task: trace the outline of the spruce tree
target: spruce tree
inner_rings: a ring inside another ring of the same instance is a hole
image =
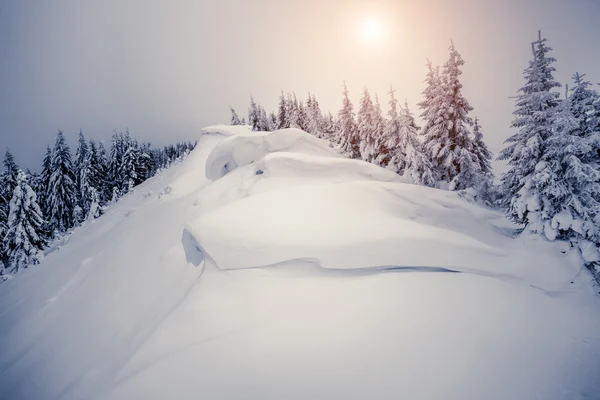
[[[481,126],[477,117],[475,118],[473,126],[473,133],[474,137],[472,141],[473,145],[473,154],[475,155],[477,166],[479,173],[476,186],[484,196],[484,197],[488,195],[491,188],[494,176],[492,170],[491,162],[492,158],[492,154],[483,139],[483,135],[481,131]]]
[[[455,177],[460,174],[462,166],[469,169],[474,155],[466,154],[472,151],[472,146],[470,142],[469,128],[472,124],[472,119],[467,115],[472,108],[462,93],[462,85],[459,78],[462,73],[461,68],[465,62],[452,43],[449,49],[449,58],[443,67],[441,76],[429,64],[429,71],[426,81],[428,86],[425,92],[425,99],[420,105],[424,111],[422,115],[425,121],[425,126],[423,130],[425,148],[434,166],[438,180],[448,181],[450,189],[460,189],[472,184],[465,179],[472,174],[466,170],[457,181]]]
[[[123,134],[121,133],[114,132],[112,136],[110,153],[108,161],[108,172],[110,184],[110,187],[116,187],[120,190],[124,190],[128,183],[126,180],[124,165],[125,141]]]
[[[541,162],[537,166],[533,179],[542,194],[541,206],[536,214],[538,220],[534,224],[530,216],[531,228],[552,240],[558,237],[564,238],[577,237],[600,243],[600,175],[594,157],[590,157],[598,138],[580,135],[580,121],[572,115],[570,101],[567,97],[558,107],[556,120],[552,127],[552,134],[547,141],[547,147]]]
[[[388,119],[385,125],[381,139],[382,145],[382,150],[377,159],[377,164],[383,167],[387,167],[392,159],[394,160],[392,168],[397,173],[402,174],[405,168],[406,148],[406,137],[401,135],[401,130],[403,126],[401,116],[398,112],[398,102],[395,97],[393,88],[390,85],[390,90],[388,94],[390,95],[388,115]]]
[[[231,125],[236,126],[236,125],[240,125],[242,124],[240,119],[235,110],[230,106],[229,106],[231,113]]]
[[[10,273],[16,273],[20,269],[39,262],[37,255],[43,248],[46,244],[41,233],[44,222],[41,210],[37,202],[36,194],[28,184],[25,174],[19,170],[17,177],[17,183],[13,191],[12,198],[10,202],[10,211],[8,219],[7,230],[3,242],[4,251],[7,255],[7,259],[8,269]]]
[[[590,88],[591,84],[588,80],[584,80],[585,74],[575,73],[573,79],[575,84],[570,93],[569,100],[572,115],[579,123],[576,134],[582,137],[589,139],[589,145],[592,147],[585,162],[594,162],[600,165],[600,95],[594,90]]]
[[[91,173],[90,154],[87,142],[81,130],[80,130],[78,138],[78,143],[75,154],[75,182],[77,190],[78,205],[81,210],[79,217],[79,220],[75,215],[76,222],[81,222],[89,210],[89,204],[88,191],[90,184]]]
[[[253,131],[257,131],[260,130],[259,127],[260,122],[259,119],[260,119],[259,110],[256,103],[255,102],[253,97],[251,96],[250,100],[250,104],[248,110],[248,123]]]
[[[386,141],[384,136],[384,132],[387,121],[383,118],[381,107],[376,93],[375,95],[375,101],[372,118],[373,124],[373,130],[368,142],[367,151],[370,156],[369,162],[376,164],[381,166],[385,164],[385,160],[389,152],[386,146]]]
[[[357,129],[359,144],[359,149],[362,160],[369,162],[372,157],[372,141],[374,126],[373,116],[374,114],[374,106],[367,88],[364,88],[357,116]]]
[[[2,239],[6,229],[6,225],[8,221],[8,217],[10,209],[10,202],[14,189],[17,185],[18,181],[18,174],[20,170],[16,163],[12,154],[7,148],[3,162],[4,169],[0,174],[0,241]],[[6,257],[6,256],[2,249],[0,252],[0,260]]]
[[[404,176],[409,178],[413,183],[421,185],[433,187],[436,182],[433,166],[429,158],[428,158],[418,137],[419,133],[419,129],[412,114],[409,109],[408,104],[405,103],[405,108],[400,107],[399,122],[399,129],[397,141],[390,143],[391,157],[388,168],[396,171]],[[395,145],[393,148],[391,144]]]
[[[100,205],[100,198],[97,190],[93,187],[89,187],[88,191],[89,191],[88,197],[90,200],[90,206],[86,218],[88,220],[92,220],[99,217],[102,213],[102,209]]]
[[[539,40],[531,44],[534,58],[524,72],[526,83],[519,91],[516,101],[516,109],[513,113],[515,118],[510,126],[518,131],[504,142],[509,145],[499,154],[498,160],[507,160],[510,168],[508,172],[502,176],[503,205],[509,218],[518,224],[528,224],[530,220],[530,212],[537,225],[542,221],[538,217],[541,210],[543,198],[539,184],[540,172],[544,169],[545,165],[543,158],[547,150],[547,141],[553,133],[553,127],[556,122],[559,102],[559,94],[552,90],[561,86],[553,77],[555,59],[547,55],[551,50],[540,36]]]
[[[100,179],[97,181],[101,183],[97,188],[99,191],[100,197],[102,204],[106,203],[111,199],[112,191],[112,183],[110,173],[109,163],[107,153],[103,143],[99,142],[97,147],[98,163],[97,170],[99,174]]]
[[[355,159],[360,159],[360,137],[356,128],[355,118],[352,104],[349,98],[349,95],[347,87],[344,81],[343,105],[338,113],[337,124],[337,134],[338,140],[335,141],[339,143],[341,151],[349,157]]]
[[[123,186],[120,187],[121,193],[126,193],[131,192],[138,181],[138,176],[139,154],[135,141],[130,136],[129,130],[126,130],[126,134],[123,138],[123,152],[121,169],[123,181]]]
[[[258,108],[258,130],[261,131],[270,131],[270,125],[265,109],[259,103]]]
[[[299,105],[295,93],[290,94],[286,100],[288,108],[287,110],[289,121],[289,127],[298,129],[300,128],[299,119]]]
[[[51,229],[60,232],[64,232],[74,226],[73,213],[76,205],[76,189],[73,172],[73,165],[70,151],[63,134],[59,129],[56,139],[51,158],[51,166],[52,174],[49,181],[48,198],[48,216]]]
[[[4,162],[3,160],[4,171],[2,172],[4,179],[5,193],[12,197],[12,193],[17,184],[18,180],[18,175],[20,170],[14,159],[14,157],[11,152],[7,148],[5,155]]]
[[[278,129],[277,126],[278,126],[277,117],[272,111],[269,115],[269,131],[274,131]]]
[[[289,121],[288,106],[285,96],[282,90],[279,100],[278,110],[277,117],[277,129],[285,129],[290,127]]]

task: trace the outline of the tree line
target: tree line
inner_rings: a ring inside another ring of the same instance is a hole
[[[400,105],[395,95],[394,89],[390,86],[387,116],[383,115],[378,95],[372,96],[366,87],[363,91],[357,114],[349,97],[348,89],[344,83],[342,107],[335,116],[322,111],[314,94],[309,94],[305,102],[297,99],[295,93],[287,94],[281,93],[277,112],[268,113],[251,96],[247,120],[239,117],[231,106],[231,125],[248,124],[254,131],[271,131],[276,129],[297,128],[329,141],[348,157],[363,160],[387,168],[407,177],[417,184],[459,190],[474,188],[481,194],[488,194],[493,178],[491,163],[492,155],[483,139],[482,128],[477,118],[473,119],[468,115],[473,109],[462,93],[460,78],[464,61],[452,42],[448,59],[441,67],[428,62],[428,72],[422,101],[418,103],[425,126],[419,127],[407,103]]]
[[[501,176],[500,185],[495,185],[491,163],[493,155],[485,144],[479,119],[470,117],[473,108],[463,94],[460,78],[464,61],[452,42],[448,59],[442,66],[434,66],[428,60],[423,97],[418,105],[423,126],[419,128],[407,103],[399,106],[394,90],[390,87],[387,116],[383,117],[379,99],[365,88],[356,115],[345,84],[341,108],[334,117],[331,113],[323,113],[314,95],[310,93],[304,103],[293,94],[281,94],[277,111],[268,113],[251,96],[247,122],[231,108],[232,125],[248,124],[255,132],[289,128],[298,128],[330,142],[348,157],[374,163],[408,177],[413,183],[455,191],[468,189],[487,205],[501,207],[512,221],[520,225],[519,233],[527,230],[544,235],[548,240],[563,239],[579,246],[586,261],[598,278],[600,270],[596,270],[599,260],[600,228],[600,96],[583,74],[575,73],[571,89],[567,87],[563,97],[556,89],[562,86],[553,77],[555,59],[549,56],[550,50],[540,32],[538,39],[531,44],[532,58],[524,72],[525,86],[519,89],[516,98],[512,135],[505,142],[507,147],[498,155],[498,160],[507,162],[510,170]]]
[[[86,139],[82,131],[79,132],[77,145],[74,156],[71,152],[63,132],[59,130],[53,147],[48,146],[42,162],[41,172],[23,171],[17,164],[10,150],[6,150],[3,164],[4,168],[0,175],[0,281],[6,272],[14,273],[30,264],[38,263],[38,255],[51,241],[87,220],[92,220],[101,216],[109,205],[113,204],[122,196],[133,191],[133,188],[172,164],[194,148],[195,144],[183,142],[155,149],[147,142],[138,143],[128,132],[113,133],[108,153],[102,142]]]

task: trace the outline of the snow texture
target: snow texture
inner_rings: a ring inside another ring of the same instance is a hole
[[[500,214],[467,202],[454,193],[403,183],[391,172],[364,162],[339,158],[326,143],[295,130],[251,134],[246,126],[205,128],[194,151],[181,163],[150,179],[106,209],[105,214],[76,228],[66,244],[0,287],[0,399],[243,399],[531,399],[600,398],[600,307],[579,251],[528,233],[512,238],[514,226]]]

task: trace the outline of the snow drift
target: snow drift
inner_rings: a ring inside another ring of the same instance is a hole
[[[600,309],[578,252],[535,236],[512,237],[513,227],[499,214],[460,199],[453,193],[402,183],[396,174],[363,162],[341,158],[324,142],[298,130],[253,133],[242,127],[217,126],[203,129],[196,150],[182,163],[139,186],[101,218],[75,230],[65,245],[19,276],[0,286],[0,398],[21,399],[151,399],[172,398],[349,399],[356,398],[467,399],[600,398]]]

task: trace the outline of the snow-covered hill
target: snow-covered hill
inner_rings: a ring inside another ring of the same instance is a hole
[[[323,142],[295,129],[263,134],[248,132],[243,126],[204,128],[196,148],[185,161],[136,188],[99,219],[75,230],[67,243],[36,266],[0,286],[0,399],[401,399],[561,399],[600,398],[600,304],[577,252],[534,236],[511,237],[513,227],[498,213],[466,202],[453,193],[407,184],[394,174],[366,163],[341,158]]]

